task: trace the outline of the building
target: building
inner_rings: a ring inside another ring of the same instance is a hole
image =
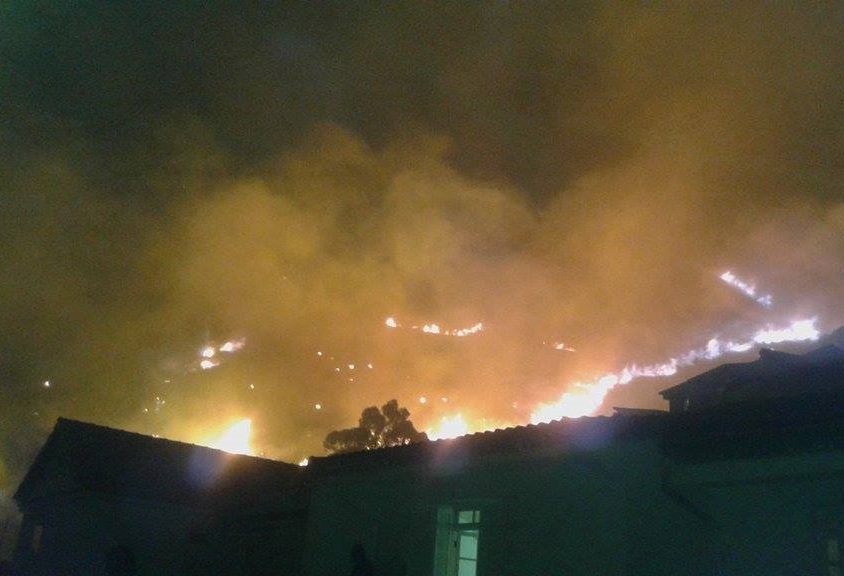
[[[739,403],[751,403],[770,398],[790,397],[839,391],[842,383],[841,376],[844,371],[844,350],[836,346],[828,345],[803,355],[793,354],[765,349],[761,350],[758,359],[752,362],[724,364],[659,393],[669,402],[669,409],[672,413],[703,410]]]
[[[205,573],[212,567],[220,573],[278,574],[297,573],[304,532],[306,503],[300,467],[142,435],[60,418],[14,496],[23,515],[15,558],[17,569],[24,574],[87,575],[130,573],[157,575]]]
[[[828,346],[801,356],[763,350],[758,361],[719,367],[663,393],[672,404],[669,413],[621,409],[613,417],[583,418],[472,435],[460,439],[313,460],[307,546],[303,563],[307,576],[320,576],[348,572],[349,550],[359,542],[385,574],[456,576],[539,574],[683,574],[687,575],[806,574],[841,575],[841,539],[844,505],[844,350]]]
[[[841,555],[844,524],[844,350],[830,345],[801,356],[763,350],[755,362],[724,365],[662,392],[671,405],[671,423],[661,443],[665,460],[665,485],[700,515],[719,574],[811,574],[834,576],[844,573]]]
[[[654,575],[841,575],[844,523],[844,350],[826,347],[802,356],[765,352],[754,362],[722,366],[663,392],[672,407],[668,412],[621,409],[612,416],[563,420],[381,450],[314,458],[306,469],[131,434],[61,419],[16,495],[25,515],[17,558],[26,574],[58,565],[57,555],[69,554],[57,573],[95,575],[109,553],[131,551],[139,573],[176,573],[176,565],[193,574],[294,574],[324,576],[371,572],[379,576]]]
[[[305,575],[318,576],[348,573],[350,549],[360,542],[375,565],[386,574],[414,576],[453,576],[543,574],[644,574],[647,567],[660,567],[658,573],[671,574],[693,557],[703,556],[691,527],[700,522],[699,517],[661,488],[659,433],[665,422],[664,416],[624,414],[611,417],[583,418],[472,435],[456,440],[420,444],[380,451],[334,456],[311,462],[313,476],[309,525],[305,561]],[[673,534],[677,536],[671,549],[663,547]],[[651,549],[658,545],[663,549],[658,558]]]

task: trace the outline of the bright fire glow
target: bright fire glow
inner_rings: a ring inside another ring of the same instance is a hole
[[[453,416],[445,416],[441,418],[436,428],[430,429],[426,431],[430,440],[437,440],[454,438],[468,434],[470,429],[469,426],[463,418],[461,414],[457,414]]]
[[[221,435],[207,444],[211,447],[235,454],[254,455],[251,445],[251,426],[252,424],[250,419],[242,419],[232,425],[221,434]]]
[[[220,346],[219,351],[228,353],[232,353],[241,350],[245,345],[245,339],[241,338],[242,339],[233,340],[225,342],[224,344]]]
[[[200,359],[199,366],[202,370],[210,370],[216,368],[221,364],[218,353],[232,354],[242,349],[246,343],[245,339],[241,338],[240,339],[230,340],[225,342],[218,348],[211,344],[207,344],[199,350],[198,355]]]
[[[769,294],[761,295],[757,295],[756,289],[755,285],[744,281],[729,270],[719,276],[722,281],[735,288],[743,294],[764,308],[771,308],[773,305],[773,297]]]
[[[600,408],[607,394],[617,385],[624,385],[637,378],[655,378],[675,375],[680,368],[691,366],[702,360],[714,360],[728,353],[737,353],[746,352],[758,344],[769,344],[785,342],[798,342],[818,339],[820,333],[816,326],[817,318],[798,320],[783,328],[767,328],[759,330],[744,342],[722,341],[717,338],[710,339],[704,347],[691,350],[682,355],[662,363],[643,366],[629,365],[616,374],[606,374],[589,383],[576,383],[554,403],[538,405],[531,415],[531,423],[547,422],[565,417],[574,418],[592,414]]]
[[[531,423],[547,422],[565,417],[574,418],[592,414],[600,407],[606,394],[620,382],[619,376],[612,374],[607,374],[590,383],[576,383],[571,386],[572,390],[563,394],[557,402],[549,404],[540,404],[531,415]]]
[[[439,323],[429,323],[421,326],[415,325],[410,327],[411,330],[420,331],[426,334],[459,337],[463,337],[475,335],[483,331],[484,327],[483,323],[479,322],[471,326],[465,328],[453,329],[443,329]],[[384,323],[387,327],[394,328],[400,328],[403,326],[392,316],[385,319]]]
[[[219,364],[220,363],[213,360],[207,359],[205,359],[200,362],[200,368],[203,370],[209,370],[214,368],[218,366]]]
[[[765,344],[771,344],[783,342],[793,342],[800,341],[815,340],[819,337],[820,333],[816,326],[817,318],[795,321],[789,327],[778,329],[768,328],[758,331],[753,338],[754,342]]]
[[[453,336],[462,337],[473,335],[478,333],[483,330],[483,324],[479,322],[469,328],[459,329],[453,332]]]

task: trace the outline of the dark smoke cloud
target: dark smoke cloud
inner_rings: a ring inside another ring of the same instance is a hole
[[[653,7],[543,3],[458,3],[434,7],[413,3],[66,3],[59,6],[18,2],[0,6],[0,391],[1,483],[14,482],[57,414],[192,440],[232,419],[252,416],[259,442],[270,455],[292,459],[317,451],[326,431],[350,425],[363,407],[396,397],[426,424],[456,412],[499,423],[524,422],[535,402],[555,400],[575,379],[587,379],[630,363],[662,361],[719,333],[742,335],[758,326],[816,314],[827,331],[842,323],[844,212],[843,10],[840,4]],[[247,346],[214,371],[188,371],[203,343],[245,336]],[[754,280],[776,300],[772,310],[759,309],[717,279],[728,267]],[[427,336],[406,328],[431,322],[460,329],[481,321],[485,333],[466,339]],[[631,385],[616,397],[627,404],[656,406],[662,382]],[[385,328],[388,315],[405,323],[405,330]],[[555,341],[566,341],[576,352],[553,351]]]

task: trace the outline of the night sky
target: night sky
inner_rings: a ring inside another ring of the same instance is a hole
[[[748,343],[760,331],[812,320],[822,334],[844,325],[844,12],[843,3],[696,3],[671,7],[544,2],[291,2],[11,2],[0,3],[0,487],[11,490],[59,415],[191,442],[203,442],[240,418],[250,418],[257,452],[289,461],[322,452],[321,441],[330,430],[354,425],[362,408],[397,398],[422,430],[460,414],[473,430],[529,422],[536,406],[625,367],[650,367],[718,342]],[[610,391],[598,414],[615,406],[665,407],[656,392],[719,362],[753,359],[761,341],[749,350],[696,360],[666,378],[637,378]],[[745,290],[720,277],[730,271]]]

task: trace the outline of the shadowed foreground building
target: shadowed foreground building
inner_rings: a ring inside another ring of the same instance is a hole
[[[305,576],[337,576],[351,573],[351,550],[363,551],[379,576],[508,576],[540,574],[842,575],[841,543],[844,515],[844,351],[825,347],[804,356],[767,352],[751,363],[724,365],[662,393],[670,402],[670,412],[619,410],[611,417],[583,418],[476,434],[457,439],[313,459],[307,469],[61,420],[16,495],[25,516],[16,558],[25,574],[104,574],[103,557],[112,551],[130,552],[139,574],[301,574]],[[199,469],[221,471],[192,477],[191,458],[200,458]],[[102,466],[111,475],[100,481],[94,471]]]
[[[14,496],[24,516],[15,555],[16,568],[25,575],[107,575],[107,567],[117,574],[273,574],[297,572],[304,535],[306,502],[301,489],[301,469],[295,465],[239,455],[60,418]],[[259,533],[266,541],[254,538]]]

